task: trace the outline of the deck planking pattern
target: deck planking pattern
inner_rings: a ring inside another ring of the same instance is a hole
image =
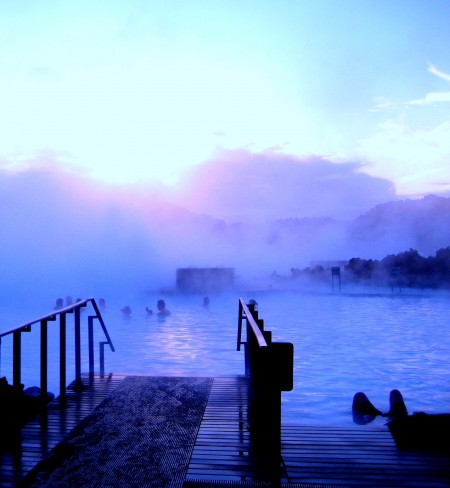
[[[0,448],[0,486],[6,488],[17,486],[36,464],[49,456],[52,450],[80,421],[92,412],[101,401],[115,389],[125,376],[115,375],[95,376],[91,378],[87,375],[82,375],[83,387],[82,391],[76,391],[69,386],[67,390],[66,406],[62,407],[58,398],[48,405],[47,416],[36,416],[22,428],[19,436],[14,443]]]
[[[387,428],[378,428],[369,426],[337,427],[285,425],[282,429],[282,439],[280,471],[280,481],[282,485],[313,486],[413,488],[439,488],[450,487],[450,456],[446,454],[402,451],[397,448]],[[247,407],[248,403],[247,379],[243,377],[230,378],[215,378],[206,410],[195,444],[186,478],[185,486],[191,488],[221,482],[227,487],[235,483],[257,483],[267,479],[267,473],[252,453],[253,448],[248,429]]]
[[[280,471],[282,485],[294,487],[341,487],[438,488],[450,487],[450,456],[445,454],[400,451],[396,446],[387,429],[368,426],[340,427],[285,425],[282,429],[282,441]],[[199,428],[186,476],[184,487],[191,488],[199,486],[267,486],[268,472],[255,454],[248,428],[248,379],[244,377],[223,377],[214,380],[204,415]],[[90,381],[84,376],[86,387],[82,392],[68,390],[67,407],[61,409],[57,401],[49,405],[47,421],[36,418],[24,427],[16,445],[0,452],[0,486],[6,488],[19,486],[21,481],[38,462],[48,458],[55,446],[108,395],[125,379],[125,375],[110,375],[103,378],[96,376]]]

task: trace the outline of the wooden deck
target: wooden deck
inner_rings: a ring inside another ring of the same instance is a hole
[[[368,426],[356,426],[352,428],[291,425],[282,427],[282,441],[280,471],[282,484],[310,487],[321,486],[376,487],[390,487],[439,488],[450,487],[450,456],[415,452],[402,452],[396,446],[387,428],[375,428]],[[248,392],[246,378],[215,378],[211,393],[193,452],[185,483],[185,487],[206,486],[212,483],[216,486],[221,481],[226,487],[236,483],[262,482],[267,474],[252,453],[253,449],[247,426]]]
[[[368,426],[357,426],[349,428],[291,425],[282,428],[282,442],[280,470],[282,485],[309,487],[337,486],[342,487],[437,488],[450,487],[450,457],[446,455],[406,452],[397,449],[387,429],[378,429]],[[200,426],[184,483],[185,488],[193,488],[197,486],[267,486],[267,471],[255,455],[248,429],[247,409],[248,403],[248,384],[246,378],[240,377],[215,378],[203,419]],[[81,394],[70,390],[67,401],[67,409],[60,408],[57,402],[50,405],[47,423],[42,423],[37,419],[25,426],[18,443],[7,451],[0,452],[0,487],[19,487],[21,479],[40,461],[48,457],[52,449],[123,380],[124,376],[115,376],[96,377]]]
[[[15,443],[7,448],[0,448],[0,487],[8,488],[17,486],[26,475],[39,462],[48,457],[54,447],[84,418],[91,413],[96,406],[124,379],[124,376],[106,374],[104,378],[96,377],[90,382],[89,376],[84,375],[83,380],[85,387],[80,393],[68,388],[67,393],[66,407],[62,408],[57,399],[49,405],[47,418],[36,417],[22,428],[20,436]]]

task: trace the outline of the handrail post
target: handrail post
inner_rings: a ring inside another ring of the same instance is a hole
[[[15,387],[19,387],[21,383],[21,330],[13,332],[13,384]]]
[[[254,448],[263,465],[267,467],[267,473],[270,477],[271,486],[275,487],[280,486],[282,457],[281,456],[281,391],[290,391],[293,387],[293,345],[289,343],[272,343],[272,331],[264,331],[264,321],[258,318],[258,313],[255,309],[254,304],[246,304],[240,299],[239,314],[246,318],[247,326],[247,340],[245,344],[245,371],[250,380],[249,401],[248,411],[250,426],[250,433],[254,443]],[[238,321],[238,336],[240,336],[240,325]]]
[[[101,343],[100,371],[104,375],[104,345],[108,344],[112,352],[116,351],[114,347],[98,307],[93,298],[79,300],[74,304],[57,310],[9,330],[0,331],[0,368],[2,364],[2,343],[3,337],[12,336],[12,354],[13,386],[21,388],[22,372],[21,368],[22,358],[22,333],[30,332],[33,324],[40,324],[40,343],[39,347],[40,355],[39,361],[40,395],[43,406],[48,404],[48,356],[49,352],[48,321],[55,321],[59,315],[59,397],[60,403],[64,404],[66,400],[67,360],[67,313],[74,313],[75,355],[75,388],[82,388],[81,361],[81,311],[89,302],[93,305],[95,316],[88,316],[89,360],[89,371],[91,378],[94,374],[94,318],[98,319],[103,332],[108,341]]]
[[[81,381],[81,332],[80,317],[81,311],[80,307],[74,308],[74,318],[75,340],[75,383],[76,387],[80,387],[82,382]]]
[[[100,362],[100,377],[104,378],[104,347],[107,342],[100,342],[99,344],[100,352],[99,350]]]
[[[243,315],[243,309],[241,301],[239,299],[238,306],[238,323],[237,344],[237,351],[240,351],[240,348],[241,344],[245,344],[242,341],[242,325],[244,316]]]
[[[89,315],[88,320],[88,345],[89,367],[89,374],[91,378],[94,374],[94,338],[93,325],[93,321],[95,317]]]
[[[60,316],[60,403],[63,404],[66,402],[66,366],[67,368],[66,355],[66,313],[61,313]]]
[[[41,320],[40,329],[40,381],[41,397],[43,404],[46,404],[47,399],[48,377],[47,373],[48,353],[48,341],[47,320]]]
[[[40,382],[41,396],[42,404],[46,406],[48,402],[48,335],[48,321],[56,321],[56,315],[45,317],[45,319],[40,320],[40,356],[41,354],[40,362]]]

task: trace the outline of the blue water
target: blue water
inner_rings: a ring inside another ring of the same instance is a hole
[[[104,319],[117,352],[106,351],[106,372],[131,374],[218,376],[244,374],[244,353],[236,351],[238,297],[257,299],[260,318],[264,319],[266,330],[272,330],[274,341],[287,341],[295,344],[294,391],[283,393],[283,422],[290,423],[352,425],[351,404],[354,392],[364,391],[379,409],[388,410],[389,390],[396,388],[402,391],[409,411],[450,412],[450,369],[447,364],[450,354],[450,294],[421,292],[395,294],[383,289],[381,293],[322,293],[312,294],[267,292],[211,296],[209,308],[202,307],[202,296],[184,296],[175,294],[164,296],[171,315],[162,321],[155,314],[147,316],[145,309],[146,305],[156,311],[157,295],[142,294],[124,303],[107,299]],[[26,386],[39,385],[39,368],[38,364],[39,332],[35,325],[33,332],[23,334],[23,382]],[[3,310],[0,314],[0,329],[5,330],[52,310],[53,304]],[[49,323],[49,339],[51,352],[49,356],[49,390],[58,393],[58,323]],[[11,340],[3,339],[0,374],[12,380],[11,361]],[[70,345],[68,379],[74,379],[73,349]],[[126,304],[132,308],[131,317],[124,317],[120,311]],[[83,371],[87,371],[87,355],[83,354]],[[95,344],[103,338],[97,330]],[[370,425],[380,425],[384,421],[380,418]],[[96,344],[96,369],[98,369],[98,348]],[[74,343],[71,332],[68,343]],[[87,340],[83,332],[83,344]]]

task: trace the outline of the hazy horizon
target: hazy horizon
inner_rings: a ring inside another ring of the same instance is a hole
[[[331,162],[301,161],[289,157],[279,162],[279,178],[274,182],[268,154],[247,156],[240,151],[229,161],[210,162],[195,170],[177,194],[174,186],[169,193],[162,187],[128,186],[97,182],[85,176],[48,165],[22,171],[0,170],[0,221],[3,231],[0,243],[2,296],[5,301],[13,295],[24,298],[42,294],[82,296],[125,295],[149,290],[174,289],[176,268],[192,266],[223,266],[235,268],[240,280],[268,287],[268,277],[274,271],[287,274],[292,267],[306,267],[313,260],[347,260],[355,256],[379,258],[384,254],[406,250],[420,242],[416,236],[405,234],[401,242],[392,242],[392,236],[387,235],[387,241],[363,240],[352,242],[341,223],[351,222],[391,196],[389,182],[359,174],[357,165],[340,166],[336,169]],[[437,251],[432,246],[439,241],[435,228],[423,243],[430,252]],[[300,228],[279,227],[270,217],[300,223]],[[351,193],[357,200],[348,199],[348,188],[358,188]],[[260,171],[253,173],[254,165],[259,165]],[[248,179],[240,179],[242,174],[249,174]],[[320,212],[314,206],[321,201]],[[321,226],[316,228],[316,217]]]
[[[419,245],[422,252],[432,252],[436,243],[448,244],[447,236],[429,225],[402,235],[391,228],[379,238],[349,239],[344,226],[325,221],[322,227],[280,228],[271,224],[274,220],[328,218],[347,223],[380,204],[432,194],[450,196],[448,165],[450,153],[449,82],[450,4],[444,0],[434,0],[432,7],[420,0],[363,2],[348,0],[344,9],[338,0],[259,2],[175,0],[165,2],[44,0],[40,2],[3,2],[0,6],[0,84],[0,150],[1,294],[29,296],[47,289],[62,296],[172,286],[176,266],[231,266],[250,279],[307,265],[312,260],[350,258],[355,253],[370,257]]]

